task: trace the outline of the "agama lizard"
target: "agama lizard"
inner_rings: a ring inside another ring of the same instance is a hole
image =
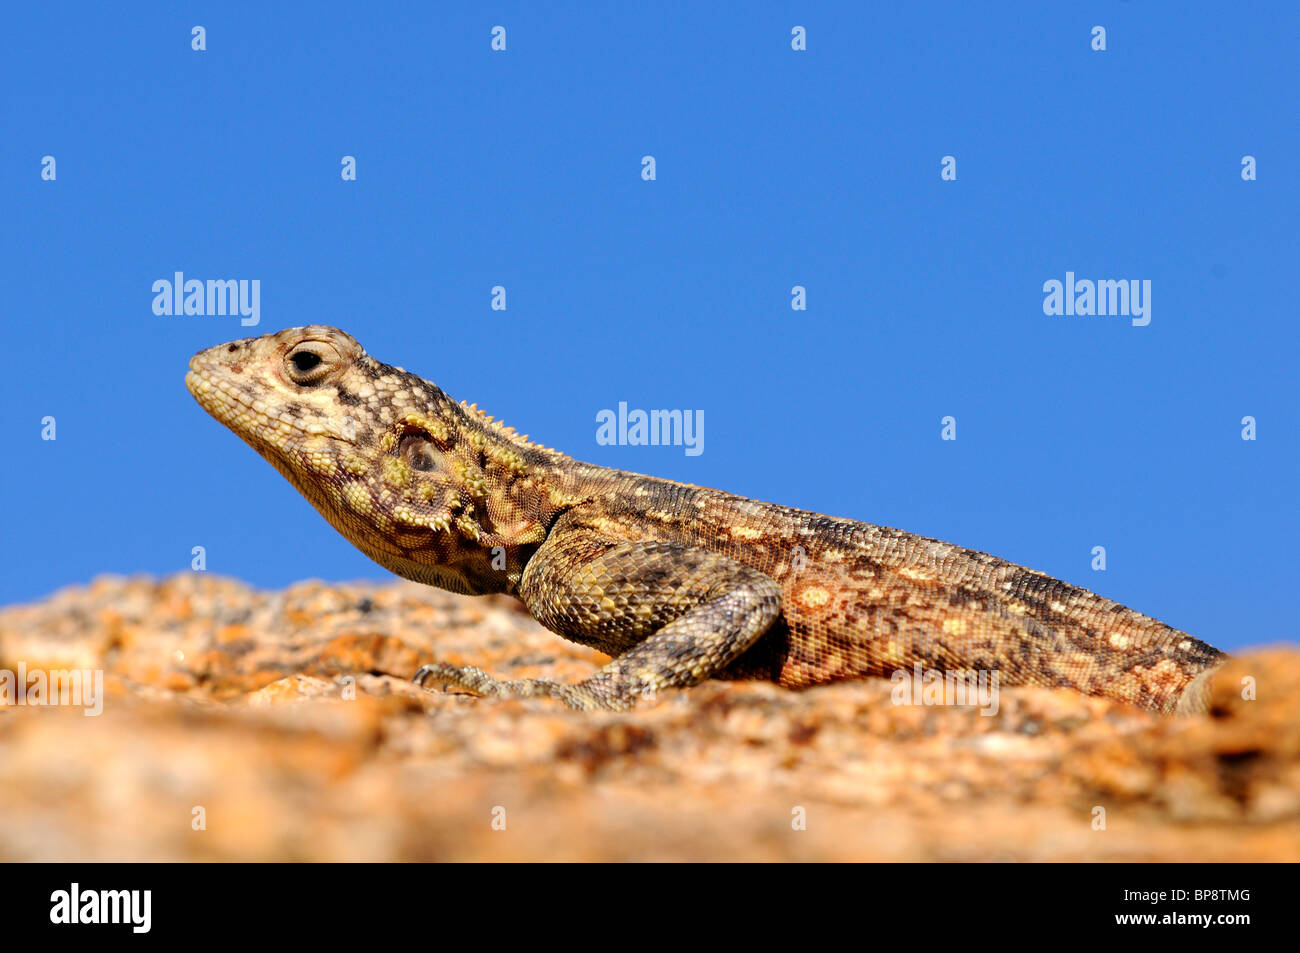
[[[312,325],[208,348],[191,358],[186,386],[201,405],[273,464],[331,524],[366,555],[400,576],[460,593],[515,595],[545,628],[612,656],[610,664],[574,686],[541,679],[498,681],[477,668],[427,664],[415,675],[419,684],[485,696],[554,697],[576,709],[627,709],[647,693],[717,678],[765,678],[791,689],[912,669],[998,672],[1002,685],[1066,686],[1164,712],[1201,708],[1207,678],[1226,656],[1202,641],[1091,592],[989,555],[897,530],[762,502],[728,493],[584,463],[537,444],[415,375],[375,360],[348,333]]]

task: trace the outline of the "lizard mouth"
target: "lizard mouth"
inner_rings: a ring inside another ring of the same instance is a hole
[[[289,438],[307,436],[311,432],[298,421],[286,415],[272,415],[271,409],[262,401],[253,399],[247,393],[224,377],[197,363],[197,356],[191,362],[185,378],[186,387],[200,406],[219,422],[226,426],[248,442],[260,441],[283,448]]]

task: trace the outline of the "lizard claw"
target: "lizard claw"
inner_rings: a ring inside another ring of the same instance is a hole
[[[521,699],[554,698],[574,710],[623,710],[631,707],[631,700],[610,699],[593,692],[584,685],[570,686],[543,679],[529,679],[506,682],[498,680],[482,670],[472,666],[456,666],[444,663],[433,663],[420,666],[412,679],[416,685],[430,692],[438,691],[473,695],[479,697],[517,698]]]
[[[491,690],[499,684],[491,676],[479,669],[472,667],[459,667],[443,663],[422,664],[413,677],[413,681],[417,686],[429,691],[439,690],[443,692],[461,692],[481,696],[497,693]]]

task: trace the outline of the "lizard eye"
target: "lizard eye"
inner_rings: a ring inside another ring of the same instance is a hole
[[[425,472],[439,469],[443,456],[442,452],[427,438],[418,434],[407,434],[402,439],[399,445],[399,455],[412,469]]]
[[[325,377],[338,360],[338,355],[328,343],[317,341],[308,341],[298,344],[285,357],[285,371],[292,381],[300,385],[311,385],[317,383]]]

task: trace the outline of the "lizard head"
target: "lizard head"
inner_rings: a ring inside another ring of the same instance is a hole
[[[200,405],[276,467],[336,529],[371,558],[400,575],[464,593],[509,589],[523,569],[519,556],[488,566],[495,546],[504,552],[541,541],[546,533],[539,521],[555,511],[526,474],[532,445],[476,410],[454,402],[429,381],[371,358],[353,337],[335,328],[316,325],[227,343],[198,352],[191,360],[185,384]]]

